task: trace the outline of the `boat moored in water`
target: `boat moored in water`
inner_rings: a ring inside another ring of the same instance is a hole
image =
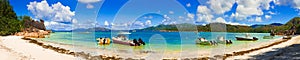
[[[273,39],[275,37],[273,36],[264,36],[263,39]]]
[[[255,41],[259,39],[255,37],[250,37],[250,35],[248,34],[246,34],[245,37],[234,37],[239,41]]]
[[[117,36],[112,38],[113,42],[113,43],[125,45],[134,46],[138,46],[145,45],[145,41],[144,43],[140,37],[137,41],[136,39],[130,40],[124,35],[122,34],[120,34],[118,35]]]
[[[204,38],[198,38],[195,42],[197,43],[195,44],[206,45],[216,45],[218,43],[215,41],[209,41]]]
[[[227,40],[222,36],[221,36],[217,38],[218,43],[225,44],[232,44],[232,41],[231,40]]]
[[[107,37],[103,38],[97,38],[96,40],[98,43],[98,45],[106,45],[111,43],[111,42],[110,38],[105,38]]]
[[[244,37],[236,37],[237,40],[242,41],[255,41],[259,39],[255,37],[250,38]]]

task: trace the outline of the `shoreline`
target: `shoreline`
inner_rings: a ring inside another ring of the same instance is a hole
[[[235,53],[229,54],[227,54],[228,55],[230,55],[225,58],[226,59],[230,60],[235,59],[254,59],[256,58],[252,56],[255,56],[260,55],[264,53],[274,51],[275,49],[288,47],[289,46],[297,44],[300,44],[300,41],[296,41],[300,39],[300,35],[295,35],[297,36],[293,36],[292,39],[285,39],[287,40],[282,39],[281,41],[278,41],[268,45],[261,47],[249,50],[243,51],[239,51]],[[268,55],[268,57],[275,57],[272,55]],[[225,55],[223,56],[226,56],[226,54]]]
[[[70,55],[67,55],[61,54],[51,50],[45,49],[42,47],[34,44],[28,43],[30,42],[22,39],[21,40],[22,36],[2,36],[0,41],[1,41],[0,43],[3,48],[3,49],[0,53],[6,53],[10,55],[8,56],[2,56],[5,57],[0,59],[3,60],[1,59],[6,60],[11,60],[9,59],[16,60],[23,60],[21,59],[28,60],[48,60],[52,59],[51,60],[55,59],[62,60],[60,59],[66,60],[70,60],[79,59],[81,58],[74,57]]]
[[[74,58],[81,59],[147,59],[148,57],[145,58],[145,57],[136,58],[128,57],[121,56],[117,54],[108,54],[111,53],[118,53],[116,52],[110,52],[106,50],[101,50],[99,51],[103,51],[99,53],[101,54],[97,54],[97,55],[89,53],[85,51],[76,50],[72,49],[72,46],[69,46],[67,49],[66,46],[59,46],[62,44],[55,43],[51,43],[39,40],[32,38],[22,38],[22,36],[2,36],[0,39],[4,41],[0,41],[0,43],[7,43],[7,41],[3,40],[3,38],[6,39],[18,41],[22,41],[23,42],[19,44],[25,44],[32,46],[30,48],[40,48],[36,50],[49,51],[53,51],[50,53],[54,53],[60,55],[69,56],[69,58],[71,58],[76,59]],[[200,55],[196,54],[194,54],[198,56],[182,57],[178,57],[176,58],[176,55],[174,58],[170,57],[164,57],[163,59],[231,59],[236,57],[237,56],[241,56],[249,54],[253,52],[272,47],[290,41],[290,40],[274,39],[275,41],[265,46],[256,46],[252,48],[246,49],[244,49],[234,50],[238,52],[230,52],[226,51],[224,55],[204,55],[204,56],[200,54]],[[28,55],[23,55],[26,57],[31,58],[35,58],[36,56],[35,57]],[[2,45],[10,47],[10,45],[0,44],[0,50]],[[107,54],[102,52],[105,51],[109,53]],[[300,36],[295,36],[292,38],[298,37]],[[13,42],[15,41],[9,41],[9,43]],[[21,48],[19,47],[12,47],[15,48]],[[19,51],[17,50],[15,51],[19,53]],[[10,48],[10,49],[15,50],[15,49]],[[153,57],[157,57],[159,56],[155,56]],[[36,45],[34,46],[31,45]],[[1,53],[1,49],[0,51]],[[11,54],[10,52],[9,54]],[[20,56],[22,56],[21,54]],[[187,56],[189,56],[188,54]],[[67,58],[66,60],[68,60]]]

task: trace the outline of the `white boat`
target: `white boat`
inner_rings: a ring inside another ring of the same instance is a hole
[[[136,46],[145,45],[145,44],[141,39],[137,40],[136,39],[132,40],[129,40],[125,35],[121,34],[117,35],[117,36],[112,38],[113,42],[114,43],[119,44],[132,46]]]
[[[236,37],[237,40],[242,41],[255,41],[259,39],[255,37],[250,37],[250,35],[248,34],[246,34],[245,37]]]
[[[283,36],[283,39],[291,39],[293,37],[289,36]]]
[[[129,32],[120,32],[117,34],[132,34]]]
[[[204,38],[198,38],[195,42],[197,43],[195,44],[206,45],[215,45],[217,43],[214,41],[209,41]]]
[[[217,41],[220,41],[218,43],[228,44],[232,44],[232,41],[231,40],[227,40],[222,36],[221,36],[217,38]]]

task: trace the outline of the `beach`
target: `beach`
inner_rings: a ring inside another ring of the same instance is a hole
[[[300,38],[300,36],[296,36],[291,39],[285,42],[279,43],[281,44],[274,45],[269,47],[254,51],[251,52],[243,55],[234,56],[232,57],[228,57],[227,60],[242,59],[266,59],[264,60],[276,59],[280,60],[285,59],[283,60],[288,59],[292,59],[294,57],[295,59],[299,59],[300,56],[286,55],[283,57],[279,55],[281,55],[289,53],[299,54],[300,50],[299,49],[300,40],[299,42]]]
[[[71,55],[62,54],[54,51],[53,50],[45,49],[43,47],[33,44],[32,44],[27,41],[20,39],[23,37],[21,36],[2,36],[3,37],[0,37],[1,41],[0,39],[0,60],[70,60],[81,59],[76,57],[75,57]]]
[[[132,51],[124,49],[113,50],[101,48],[90,48],[82,46],[77,46],[71,45],[52,42],[43,41],[37,40],[37,42],[42,43],[43,43],[43,45],[33,44],[35,43],[30,43],[30,41],[22,39],[24,37],[20,36],[2,36],[0,41],[0,54],[0,59],[3,60],[54,60],[52,59],[63,60],[90,59],[93,57],[103,57],[114,56],[109,58],[130,59],[152,59],[155,57],[163,58],[168,59],[223,59],[222,54],[229,54],[234,52],[245,51],[250,50],[248,49],[260,48],[270,44],[282,41],[284,42],[278,44],[267,47],[239,55],[227,57],[226,60],[239,59],[262,59],[255,55],[259,55],[263,54],[266,52],[274,51],[275,49],[273,48],[282,48],[290,46],[294,44],[300,44],[300,41],[296,40],[300,38],[300,36],[296,36],[291,39],[286,41],[281,39],[275,39],[269,42],[260,43],[258,46],[253,46],[250,48],[245,48],[241,49],[231,50],[229,49],[236,49],[234,48],[230,48],[226,49],[226,47],[220,48],[214,48],[214,50],[189,51],[182,51],[178,53],[167,52],[163,52],[166,54],[160,55],[161,52],[155,51],[134,50]],[[55,50],[59,48],[74,52],[76,54],[71,54],[64,52],[63,54]],[[53,47],[52,49],[48,47],[48,48],[42,47],[45,45],[50,45],[54,47],[60,47],[53,50]],[[262,56],[271,57],[275,56],[274,55],[266,54]],[[219,50],[222,49],[225,51],[215,51],[215,50]],[[213,52],[221,52],[219,53],[211,53]],[[179,54],[181,53],[186,53],[184,54]],[[101,59],[103,58],[99,58],[97,59]]]

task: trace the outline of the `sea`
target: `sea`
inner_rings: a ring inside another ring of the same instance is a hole
[[[272,39],[263,39],[263,36],[268,36],[271,34],[267,33],[240,33],[220,32],[155,32],[151,31],[153,32],[129,32],[132,34],[128,34],[126,35],[130,40],[134,39],[138,39],[140,38],[147,44],[144,46],[136,47],[117,44],[111,43],[113,44],[105,45],[98,45],[96,39],[99,38],[111,38],[117,35],[119,33],[117,32],[58,32],[52,33],[48,36],[47,37],[42,39],[42,40],[47,41],[65,44],[68,44],[76,46],[82,46],[92,48],[96,48],[115,49],[132,49],[145,50],[149,50],[156,51],[154,50],[167,51],[181,51],[186,50],[184,51],[195,50],[200,50],[217,48],[224,47],[240,47],[240,45],[246,45],[248,44],[251,48],[250,44],[251,45],[264,42],[268,42],[275,39],[281,38],[281,36],[276,36]],[[200,45],[195,43],[196,38],[205,38],[208,40],[216,40],[217,38],[222,36],[223,38],[224,36],[226,40],[230,40],[234,43],[232,44],[220,44],[212,46],[208,45]],[[234,37],[240,36],[244,36],[247,34],[260,39],[256,41],[237,41]]]

